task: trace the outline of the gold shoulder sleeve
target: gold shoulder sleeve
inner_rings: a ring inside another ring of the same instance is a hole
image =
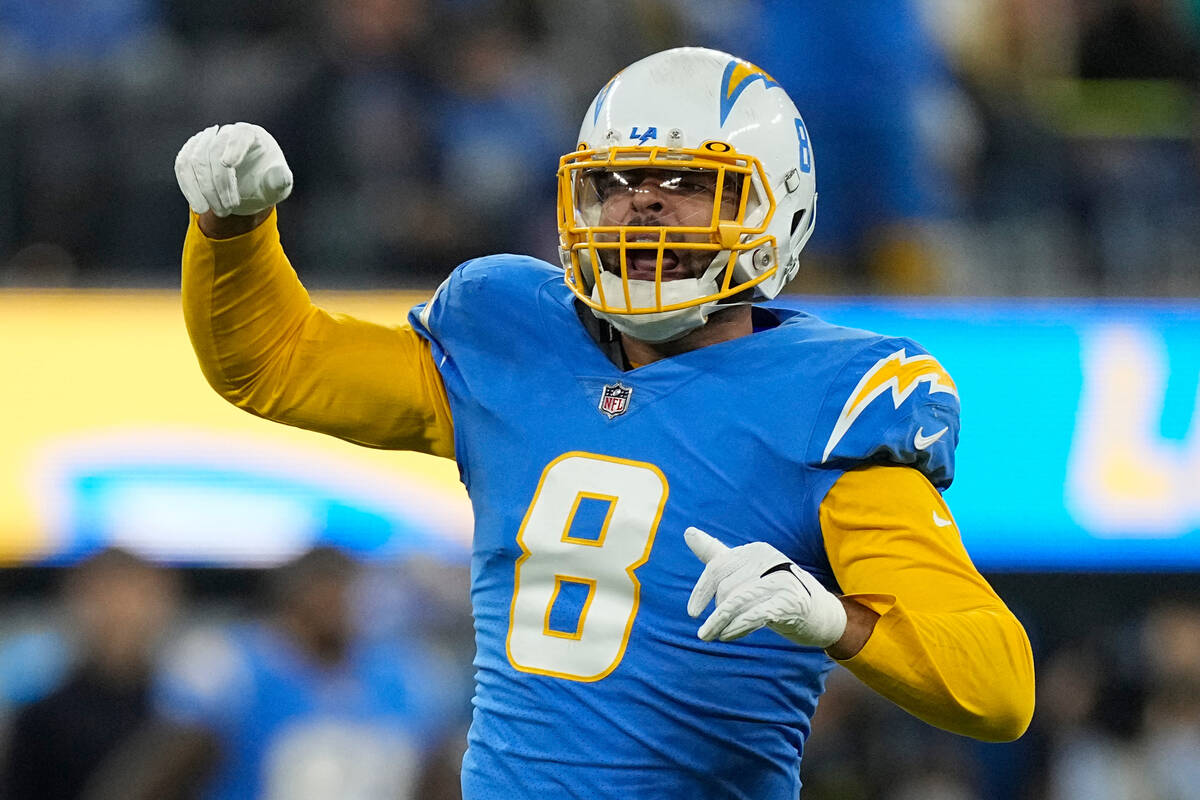
[[[820,507],[820,521],[829,562],[845,594],[882,615],[862,651],[841,663],[867,685],[921,719],[953,732],[989,741],[1007,741],[1019,737],[1030,723],[1034,702],[1033,656],[1024,628],[970,562],[952,515],[939,492],[915,469],[896,466],[874,466],[845,473],[827,494]]]
[[[183,305],[188,331],[204,375],[215,390],[232,403],[258,416],[335,436],[370,447],[413,450],[453,458],[453,427],[445,390],[428,345],[409,325],[385,326],[329,312],[315,306],[293,270],[280,243],[275,211],[264,223],[250,233],[218,241],[204,236],[193,213],[183,250]]]

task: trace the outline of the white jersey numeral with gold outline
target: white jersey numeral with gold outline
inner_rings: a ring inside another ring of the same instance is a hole
[[[556,458],[544,470],[516,539],[523,552],[517,561],[507,640],[508,658],[514,669],[578,681],[598,681],[614,670],[623,657],[639,606],[640,584],[634,572],[648,560],[669,489],[663,472],[652,464],[581,452],[570,452]],[[551,614],[565,584],[586,593],[572,631],[551,628]],[[572,532],[576,516],[585,499],[607,505],[599,531]]]

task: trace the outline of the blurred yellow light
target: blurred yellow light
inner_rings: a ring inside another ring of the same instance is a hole
[[[147,432],[194,442],[199,437],[237,442],[251,450],[259,447],[277,461],[281,450],[296,464],[311,464],[310,474],[329,474],[332,481],[339,470],[369,475],[402,494],[423,493],[434,501],[422,510],[443,535],[470,542],[470,510],[453,461],[420,454],[361,448],[336,439],[268,422],[234,408],[216,395],[203,379],[186,334],[178,293],[162,291],[0,291],[0,351],[4,366],[0,398],[0,563],[36,558],[56,548],[54,497],[38,482],[53,454],[82,441],[121,441],[126,433],[145,439]],[[318,303],[368,319],[395,323],[426,296],[414,294],[317,293]]]

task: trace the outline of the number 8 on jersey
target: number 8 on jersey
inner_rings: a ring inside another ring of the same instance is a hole
[[[546,466],[516,539],[523,552],[516,563],[507,645],[509,662],[518,670],[578,681],[597,681],[612,672],[622,659],[638,609],[640,585],[634,572],[648,560],[669,490],[661,469],[651,464],[574,451],[559,457]],[[565,626],[551,617],[568,594],[576,597],[574,618]],[[592,507],[595,525],[584,525],[580,511],[585,506]]]

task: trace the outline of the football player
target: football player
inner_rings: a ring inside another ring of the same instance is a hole
[[[462,776],[465,798],[796,798],[799,760],[826,674],[837,661],[878,692],[933,725],[985,740],[1010,740],[1024,732],[1033,711],[1033,666],[1024,628],[973,567],[941,493],[953,478],[960,409],[954,380],[914,342],[840,327],[768,303],[798,271],[800,251],[813,228],[816,201],[813,147],[801,116],[783,89],[755,65],[711,49],[683,48],[652,55],[622,71],[602,88],[585,114],[577,144],[558,164],[558,215],[562,268],[513,254],[483,257],[458,267],[405,324],[386,328],[313,306],[281,249],[274,206],[289,195],[293,179],[279,147],[266,130],[244,123],[211,127],[186,142],[175,164],[180,185],[194,212],[185,243],[183,289],[188,328],[206,378],[223,397],[254,414],[375,447],[411,449],[456,459],[476,514],[471,588],[477,641],[475,710]]]

